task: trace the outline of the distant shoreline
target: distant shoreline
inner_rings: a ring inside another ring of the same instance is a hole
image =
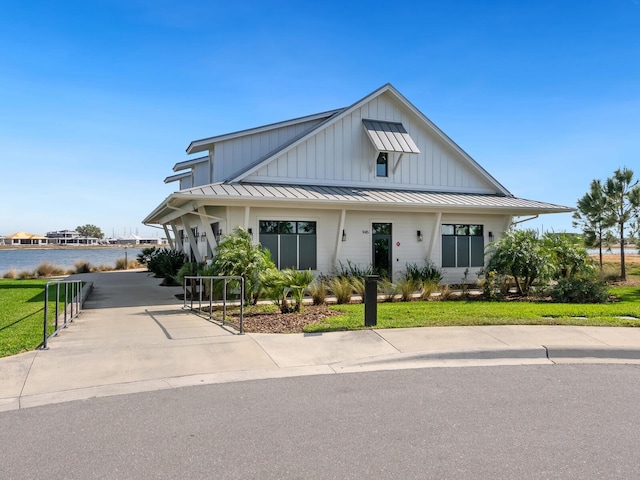
[[[158,248],[168,248],[169,244],[123,244],[95,245],[69,244],[65,245],[50,245],[0,245],[0,250],[67,250],[71,249],[75,250],[109,248],[109,249],[124,248],[132,248],[137,249],[157,247]]]

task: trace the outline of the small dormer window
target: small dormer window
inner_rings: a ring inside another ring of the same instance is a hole
[[[376,167],[376,177],[388,177],[388,152],[380,152],[377,158]]]

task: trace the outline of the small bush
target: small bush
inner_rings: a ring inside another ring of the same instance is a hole
[[[392,302],[397,292],[397,288],[394,283],[387,279],[383,279],[378,282],[378,292],[382,297],[382,302]]]
[[[439,294],[438,299],[443,301],[452,299],[453,293],[453,292],[451,288],[448,284],[443,285],[439,286],[438,291],[439,289]]]
[[[101,264],[96,267],[95,266],[95,271],[102,272],[114,270],[112,269],[114,268],[106,264]]]
[[[346,266],[340,262],[340,268],[336,276],[340,277],[351,278],[359,278],[364,281],[365,276],[375,274],[373,267],[369,265],[365,267],[361,267],[353,263],[349,260],[347,260],[347,264]]]
[[[363,278],[357,277],[351,277],[350,280],[352,288],[355,293],[360,296],[361,302],[364,303],[365,299],[365,282]]]
[[[338,304],[346,304],[350,303],[353,290],[352,284],[349,278],[343,277],[333,277],[329,283],[329,288],[332,293],[336,296],[336,300]]]
[[[115,263],[115,270],[123,270],[127,269],[128,262],[124,259],[126,258],[118,258]]]
[[[18,276],[18,274],[17,270],[12,268],[5,273],[3,277],[6,279],[16,279]]]
[[[151,257],[147,262],[147,269],[159,278],[165,278],[164,285],[173,285],[176,283],[173,278],[181,268],[185,262],[185,257],[183,253],[173,250],[164,248],[162,249],[156,249]]]
[[[397,290],[400,295],[401,301],[405,302],[413,300],[413,295],[417,292],[418,288],[418,281],[406,278],[401,280],[396,283]]]
[[[64,269],[56,266],[49,262],[41,262],[35,270],[35,274],[39,277],[48,277],[62,275],[65,273]]]
[[[311,296],[314,305],[322,305],[326,303],[326,297],[328,292],[328,288],[326,280],[322,279],[316,279],[309,287],[309,293]]]
[[[35,272],[30,271],[26,270],[22,270],[17,274],[19,279],[30,279],[35,278]]]
[[[422,267],[414,263],[412,264],[406,264],[406,269],[403,278],[405,279],[412,280],[418,284],[424,282],[433,282],[440,283],[442,279],[442,273],[429,258]]]
[[[439,285],[439,281],[426,281],[422,282],[421,287],[421,300],[429,300],[432,298],[432,294],[437,290]]]
[[[595,279],[587,277],[573,277],[571,278],[560,278],[557,284],[552,290],[551,295],[553,300],[560,303],[605,303],[608,299],[608,292],[605,284]]]
[[[84,260],[79,260],[81,261],[77,261],[74,263],[75,269],[75,273],[79,274],[86,273],[90,273],[93,269],[89,262]]]

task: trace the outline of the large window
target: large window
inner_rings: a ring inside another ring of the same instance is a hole
[[[296,268],[301,270],[312,269],[317,269],[317,255],[316,222],[308,221],[287,221],[265,220],[259,222],[259,242],[270,251],[272,259],[279,269]]]
[[[471,224],[442,224],[442,267],[482,267],[484,264],[484,245],[483,226]]]

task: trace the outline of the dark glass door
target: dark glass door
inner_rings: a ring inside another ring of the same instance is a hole
[[[392,274],[392,223],[372,223],[372,263],[375,274],[391,278]]]

